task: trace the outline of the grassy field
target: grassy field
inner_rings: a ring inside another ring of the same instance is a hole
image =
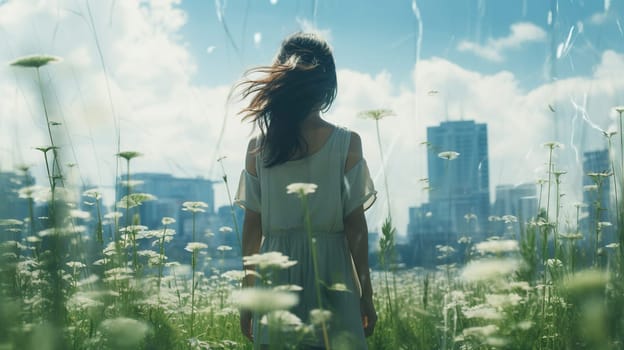
[[[198,238],[186,246],[187,259],[184,264],[167,259],[168,247],[177,235],[170,227],[175,220],[163,217],[161,227],[143,227],[131,210],[147,200],[157,200],[150,194],[131,192],[131,172],[126,174],[127,193],[109,214],[101,215],[101,192],[91,190],[81,193],[65,182],[59,156],[61,152],[50,131],[50,145],[39,149],[48,170],[49,185],[45,187],[26,186],[18,194],[30,204],[29,217],[0,220],[1,247],[0,268],[0,349],[251,349],[252,345],[239,333],[238,306],[267,312],[266,322],[289,333],[276,348],[296,348],[297,340],[325,324],[322,312],[308,323],[284,311],[293,303],[291,288],[276,287],[240,292],[244,271],[224,271],[218,261],[225,248],[209,247]],[[441,265],[435,270],[398,268],[394,262],[394,229],[389,222],[383,229],[380,259],[384,268],[373,272],[376,305],[380,318],[375,333],[368,341],[372,349],[624,349],[623,217],[622,202],[615,202],[615,207],[596,209],[613,213],[619,223],[598,222],[586,233],[578,227],[560,223],[555,211],[561,204],[556,189],[560,176],[549,163],[548,179],[544,186],[555,200],[542,201],[540,214],[527,223],[517,239],[493,238],[487,241],[466,244],[467,262],[462,265]],[[279,255],[256,256],[265,278],[271,269],[288,268],[289,261]],[[604,181],[614,181],[614,191],[622,190],[622,172],[613,165],[612,172],[591,174],[597,191]],[[15,60],[14,65],[38,70],[55,58],[40,56]],[[205,203],[187,201],[183,207],[195,217],[204,211]],[[137,152],[119,152],[119,156],[128,169]],[[613,241],[608,241],[601,235],[607,227],[617,227]],[[94,216],[78,209],[84,200],[94,209]],[[34,214],[35,203],[46,208],[44,215]],[[453,253],[449,247],[438,247],[441,255]],[[546,144],[551,153],[556,151],[557,143]],[[345,348],[337,343],[335,349]]]

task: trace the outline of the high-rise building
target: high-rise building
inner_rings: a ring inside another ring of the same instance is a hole
[[[409,216],[408,235],[411,256],[406,257],[407,263],[423,266],[431,266],[461,259],[461,253],[452,254],[453,246],[457,246],[460,237],[474,241],[481,240],[487,233],[490,211],[488,146],[486,125],[468,121],[442,122],[439,126],[427,128],[428,159],[429,202],[417,207],[410,208]],[[442,252],[438,252],[438,246]]]
[[[598,222],[610,222],[612,208],[611,203],[611,176],[607,176],[610,172],[611,167],[610,164],[609,153],[607,149],[594,151],[584,152],[583,157],[583,170],[584,174],[582,182],[583,188],[583,201],[586,205],[584,209],[586,218],[581,222],[581,228],[584,233],[588,233],[590,237],[594,236]],[[611,229],[605,229],[607,232]],[[615,222],[610,223],[615,224]]]
[[[428,165],[428,174],[430,189],[429,196],[432,214],[439,226],[451,235],[461,232],[475,235],[484,234],[486,231],[490,208],[489,196],[489,171],[487,126],[473,121],[451,121],[443,122],[439,126],[427,128],[427,139],[429,146],[427,157]],[[445,159],[439,155],[443,152],[456,152],[460,154],[454,159]]]
[[[34,185],[36,180],[28,173],[4,172],[0,172],[0,219],[14,219],[23,220],[29,216],[27,200],[19,197],[18,191],[22,188]]]
[[[495,191],[495,201],[491,211],[492,219],[490,223],[491,232],[496,235],[503,235],[509,233],[519,233],[520,228],[529,220],[537,215],[536,209],[532,204],[536,199],[536,184],[532,183],[526,183],[518,185],[497,185]]]
[[[176,235],[172,244],[172,251],[184,253],[183,248],[187,242],[193,241],[193,234],[196,241],[204,240],[205,231],[213,226],[214,216],[214,202],[213,181],[202,178],[178,178],[169,174],[159,173],[136,173],[131,176],[131,181],[139,181],[131,187],[132,193],[146,193],[156,196],[157,200],[144,202],[137,208],[129,213],[130,215],[139,214],[141,224],[146,226],[150,229],[156,229],[162,227],[162,217],[171,217],[177,221],[168,227],[176,230]],[[182,210],[183,203],[189,201],[201,201],[209,205],[205,212],[196,213],[194,220],[192,213]],[[117,200],[127,194],[127,187],[120,185],[117,191]],[[133,216],[127,221],[133,224]],[[126,222],[122,217],[121,222],[124,226]],[[125,177],[120,177],[121,184]]]

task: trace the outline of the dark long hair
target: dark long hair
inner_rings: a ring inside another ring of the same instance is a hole
[[[240,83],[242,98],[252,97],[250,104],[239,113],[243,115],[243,120],[250,120],[258,126],[262,135],[259,149],[263,151],[264,166],[269,167],[281,164],[300,154],[307,153],[307,145],[301,134],[300,126],[303,120],[314,110],[325,112],[330,108],[337,92],[337,82],[335,65],[331,49],[325,41],[316,35],[308,33],[295,33],[284,40],[273,65],[251,69],[246,74],[246,80]]]

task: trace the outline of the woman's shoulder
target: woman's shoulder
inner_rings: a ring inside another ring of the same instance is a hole
[[[333,127],[338,133],[342,134],[344,138],[351,139],[355,139],[360,140],[360,137],[358,133],[352,130],[345,126],[338,124],[331,124],[330,122],[331,127]]]
[[[261,153],[262,135],[255,135],[250,138],[248,142],[246,154],[245,168],[251,175],[257,176],[258,170],[258,159]]]
[[[331,124],[336,130],[340,134],[342,134],[342,137],[348,148],[350,150],[355,146],[361,148],[361,137],[357,132],[352,130],[345,126],[337,124]]]

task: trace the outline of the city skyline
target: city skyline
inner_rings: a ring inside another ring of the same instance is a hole
[[[489,125],[491,184],[532,182],[544,177],[548,150],[540,145],[553,140],[566,146],[556,151],[557,165],[568,172],[563,181],[569,203],[582,200],[582,191],[575,186],[582,179],[582,152],[604,148],[607,144],[602,132],[614,127],[618,116],[612,107],[623,104],[624,81],[612,73],[624,70],[624,55],[621,48],[622,3],[609,1],[585,2],[571,1],[554,8],[547,1],[531,0],[506,4],[473,0],[453,1],[334,2],[278,1],[231,2],[179,1],[24,1],[0,0],[0,62],[0,127],[0,169],[9,170],[26,163],[39,182],[46,180],[42,157],[34,148],[49,143],[35,71],[8,66],[17,57],[40,53],[62,57],[62,61],[41,68],[43,92],[63,156],[62,162],[77,164],[73,171],[76,179],[110,189],[119,169],[115,153],[128,150],[145,154],[133,162],[133,171],[167,172],[177,176],[219,179],[223,174],[217,159],[227,156],[221,163],[233,185],[243,167],[245,150],[251,128],[236,117],[243,104],[230,89],[248,67],[270,64],[282,38],[296,30],[317,31],[326,37],[333,46],[338,70],[338,96],[326,119],[359,132],[364,142],[364,153],[379,190],[383,173],[387,174],[394,222],[402,231],[408,222],[405,208],[429,200],[418,179],[426,177],[426,126],[449,120],[472,120]],[[397,115],[380,121],[380,134],[384,148],[384,165],[377,149],[375,122],[356,118],[361,110],[391,108]],[[384,197],[367,213],[371,227],[379,227],[388,211]],[[215,188],[217,205],[228,202],[223,186]],[[565,212],[574,212],[570,203]]]

